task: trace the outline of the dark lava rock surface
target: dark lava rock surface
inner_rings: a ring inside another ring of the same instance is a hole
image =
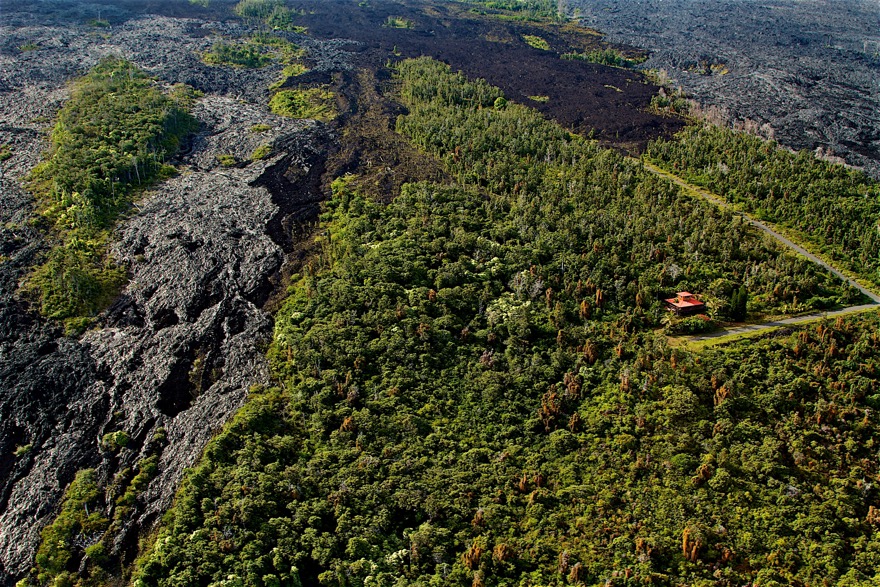
[[[880,178],[880,6],[873,0],[660,0],[568,0],[568,11],[588,25],[607,33],[610,41],[635,45],[651,51],[651,57],[642,67],[662,70],[697,101],[722,107],[733,120],[747,118],[771,126],[776,140],[792,148],[813,150],[820,148]]]
[[[165,431],[158,472],[117,541],[130,541],[169,505],[184,469],[194,463],[208,439],[245,400],[249,387],[269,381],[264,351],[272,336],[272,318],[263,308],[299,227],[315,217],[322,194],[320,181],[326,154],[335,140],[334,133],[320,123],[279,118],[267,112],[267,86],[279,76],[281,65],[254,70],[207,67],[196,55],[211,46],[214,35],[244,34],[242,23],[136,14],[125,7],[71,2],[4,2],[0,17],[0,144],[10,144],[13,156],[0,166],[0,584],[10,584],[30,569],[41,529],[52,519],[63,491],[79,469],[94,467],[104,483],[145,456],[152,437]],[[204,128],[177,162],[180,174],[154,187],[119,226],[114,255],[130,269],[130,284],[94,328],[79,338],[64,337],[60,328],[38,317],[20,293],[19,284],[47,246],[44,235],[30,225],[33,201],[20,184],[45,148],[44,135],[67,92],[67,82],[110,54],[123,55],[164,83],[189,83],[206,94],[193,109]],[[331,70],[345,65],[345,54],[335,43],[306,40],[313,65]],[[133,440],[118,453],[101,449],[102,435],[123,429]],[[218,155],[234,155],[241,164],[225,169],[216,163]],[[268,158],[250,162],[251,152],[262,145],[272,146]],[[86,22],[99,16],[113,23],[110,29],[97,29]],[[256,123],[269,125],[267,132],[251,132]],[[21,51],[24,43],[36,43],[38,50]]]

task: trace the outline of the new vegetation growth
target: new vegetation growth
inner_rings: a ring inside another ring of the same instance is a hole
[[[74,330],[83,325],[112,299],[125,279],[125,271],[108,257],[107,250],[115,220],[128,209],[137,191],[175,171],[164,162],[176,152],[183,138],[198,126],[186,110],[193,97],[192,93],[180,88],[166,96],[152,81],[132,64],[120,58],[107,57],[86,76],[74,84],[69,100],[60,111],[50,137],[50,146],[43,162],[35,167],[29,178],[29,186],[37,198],[39,212],[49,223],[58,242],[29,279],[27,288],[36,295],[41,311],[47,317],[66,320]]]
[[[210,65],[225,65],[237,67],[259,68],[267,65],[273,61],[272,57],[265,52],[262,47],[254,43],[230,43],[222,41],[217,41],[213,45],[211,50],[203,54],[202,58],[204,62]]]
[[[335,94],[328,89],[322,87],[284,90],[277,91],[271,98],[269,104],[271,111],[277,115],[293,118],[307,119],[314,119],[326,121],[333,119],[336,115]]]
[[[411,29],[415,27],[415,23],[411,20],[400,17],[392,16],[388,16],[383,26],[394,28],[403,29]]]
[[[611,48],[601,49],[582,53],[567,53],[560,56],[564,59],[575,60],[579,60],[616,67],[629,68],[644,62],[647,58],[643,57],[630,58],[626,56],[618,50]]]
[[[474,6],[471,10],[506,20],[537,21],[557,21],[563,18],[558,9],[560,5],[552,0],[457,0]]]
[[[550,51],[550,46],[548,42],[540,36],[532,35],[523,35],[523,40],[530,46],[537,49],[546,51]]]
[[[211,50],[202,55],[202,60],[209,65],[255,68],[263,67],[275,62],[286,63],[290,68],[305,69],[294,61],[303,56],[303,51],[293,43],[274,35],[265,33],[255,35],[246,40],[229,42],[221,40],[214,43]]]
[[[284,0],[241,0],[234,8],[234,12],[238,15],[251,21],[260,23],[270,30],[279,30],[297,32],[306,32],[303,28],[293,24],[295,13],[286,6]]]

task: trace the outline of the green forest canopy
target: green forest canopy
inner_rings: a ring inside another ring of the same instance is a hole
[[[688,126],[671,141],[657,140],[649,146],[645,156],[658,165],[739,205],[747,212],[794,230],[813,246],[844,267],[880,286],[880,184],[858,171],[820,160],[808,152],[791,153],[772,142],[727,128],[707,124]]]
[[[880,404],[878,316],[823,323],[796,332],[695,355],[669,348],[651,329],[657,315],[655,294],[666,287],[709,283],[724,262],[754,277],[752,288],[769,300],[779,279],[795,279],[805,268],[761,242],[735,219],[696,200],[682,200],[666,182],[511,103],[494,108],[500,91],[425,59],[405,62],[399,68],[400,92],[410,112],[398,121],[398,130],[441,159],[457,180],[453,185],[412,184],[387,206],[365,199],[339,180],[322,219],[322,252],[291,285],[289,298],[278,314],[270,358],[279,387],[252,392],[250,401],[209,445],[200,463],[189,473],[154,542],[135,567],[134,585],[346,585],[813,584],[857,585],[879,577],[876,434]],[[691,269],[673,278],[665,270],[669,256]],[[827,287],[815,272],[812,287]]]

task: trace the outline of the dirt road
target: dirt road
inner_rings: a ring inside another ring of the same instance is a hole
[[[786,325],[792,325],[822,318],[848,315],[876,307],[880,302],[880,296],[863,286],[823,260],[792,241],[772,228],[767,224],[733,208],[729,203],[717,195],[697,186],[693,185],[674,175],[642,159],[642,164],[648,170],[671,181],[685,190],[698,195],[720,207],[732,210],[760,230],[769,235],[786,247],[825,269],[848,284],[857,289],[873,303],[854,306],[831,312],[819,312],[756,324],[752,324],[720,330],[715,332],[688,337],[692,340],[704,340],[751,332],[756,332]]]

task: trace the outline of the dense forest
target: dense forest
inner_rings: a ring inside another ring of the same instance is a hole
[[[252,390],[250,401],[209,445],[201,461],[186,477],[173,507],[133,570],[135,586],[415,585],[858,584],[879,579],[877,460],[879,319],[875,315],[816,326],[696,355],[670,348],[652,328],[660,319],[658,293],[685,287],[700,290],[727,278],[746,280],[756,302],[780,310],[785,290],[804,299],[852,295],[809,266],[762,241],[735,217],[683,196],[654,175],[510,102],[488,84],[468,81],[437,62],[420,58],[398,67],[399,95],[410,111],[397,122],[399,131],[445,163],[455,184],[410,183],[392,203],[378,203],[357,194],[349,177],[338,179],[322,218],[318,255],[293,277],[269,353],[278,387]]]
[[[66,320],[68,329],[78,331],[117,294],[126,273],[107,258],[106,250],[111,239],[110,232],[118,216],[127,210],[138,191],[175,170],[164,162],[176,152],[182,139],[197,127],[197,123],[187,112],[194,95],[191,88],[176,86],[167,96],[142,72],[129,62],[117,57],[107,57],[73,85],[70,98],[60,111],[50,137],[50,146],[43,162],[32,170],[28,185],[36,196],[39,213],[59,241],[29,279],[28,288],[37,298],[42,313],[48,317]]]
[[[804,240],[836,262],[876,285],[880,283],[880,185],[858,171],[820,160],[808,152],[791,153],[770,141],[715,125],[695,125],[685,129],[670,141],[657,140],[649,146],[645,157],[667,170],[726,198],[747,212],[796,231]]]

